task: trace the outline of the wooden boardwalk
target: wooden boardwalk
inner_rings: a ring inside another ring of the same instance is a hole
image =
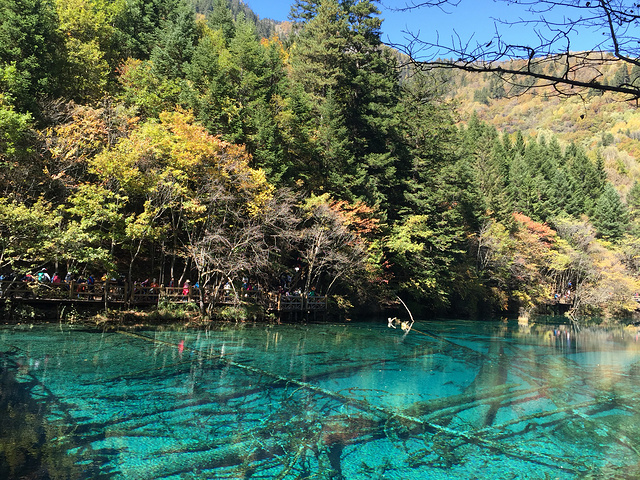
[[[0,301],[12,300],[30,303],[69,304],[91,304],[115,307],[120,306],[153,306],[162,302],[176,304],[199,303],[202,301],[205,306],[215,306],[251,304],[262,305],[267,311],[282,312],[298,312],[303,311],[324,312],[327,308],[327,296],[284,295],[256,290],[236,291],[210,288],[200,289],[192,286],[186,287],[155,287],[124,284],[112,281],[98,282],[92,285],[74,282],[56,284],[16,281],[0,281]]]

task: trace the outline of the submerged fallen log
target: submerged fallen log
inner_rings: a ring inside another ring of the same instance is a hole
[[[415,417],[401,412],[391,411],[384,407],[371,404],[363,399],[356,399],[294,378],[290,378],[255,367],[243,364],[193,349],[193,353],[202,355],[210,360],[232,366],[262,377],[268,377],[283,385],[294,385],[310,392],[331,398],[341,403],[354,406],[363,411],[378,415],[384,419],[391,419],[412,426],[410,430],[417,434],[443,435],[460,440],[465,443],[498,452],[507,456],[529,462],[533,462],[550,468],[577,473],[589,472],[589,468],[582,463],[540,452],[524,450],[513,445],[506,445],[483,437],[473,432],[460,431]],[[186,350],[186,347],[131,332],[119,332],[119,333],[172,348],[181,348]],[[482,356],[479,352],[475,352]]]

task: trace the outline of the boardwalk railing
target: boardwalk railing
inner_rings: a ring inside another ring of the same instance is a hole
[[[199,303],[201,299],[205,305],[237,305],[245,303],[260,304],[269,310],[285,312],[290,311],[324,311],[327,307],[327,296],[284,295],[265,292],[261,290],[235,291],[209,287],[201,289],[192,286],[184,287],[141,286],[109,281],[92,284],[72,282],[56,284],[16,281],[0,281],[0,300],[12,299],[30,301],[103,303],[108,304],[153,305],[160,302],[175,303]]]
[[[297,311],[301,310],[316,311],[326,310],[327,306],[327,296],[313,296],[291,295],[269,294],[269,309],[277,311]]]

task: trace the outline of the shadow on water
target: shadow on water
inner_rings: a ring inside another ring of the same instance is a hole
[[[0,479],[7,480],[71,480],[90,478],[105,480],[112,477],[101,472],[99,466],[101,462],[97,452],[90,453],[88,459],[81,455],[75,455],[69,452],[81,450],[74,443],[74,428],[72,419],[61,410],[62,405],[40,381],[22,370],[22,365],[14,360],[15,351],[0,352]],[[85,448],[85,454],[89,453]]]

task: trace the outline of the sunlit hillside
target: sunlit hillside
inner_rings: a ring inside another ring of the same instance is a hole
[[[556,135],[560,142],[565,144],[574,142],[584,147],[593,158],[598,154],[603,155],[609,178],[624,196],[635,180],[640,179],[640,110],[635,102],[630,102],[620,95],[590,91],[579,92],[572,96],[561,96],[550,87],[537,87],[524,92],[522,87],[511,85],[492,74],[481,74],[458,71],[449,71],[444,74],[447,81],[447,99],[455,102],[461,124],[465,122],[475,112],[480,119],[494,126],[501,131],[512,133],[518,131],[529,137]],[[638,82],[637,72],[627,70],[625,66],[603,65],[599,81],[603,83]]]

